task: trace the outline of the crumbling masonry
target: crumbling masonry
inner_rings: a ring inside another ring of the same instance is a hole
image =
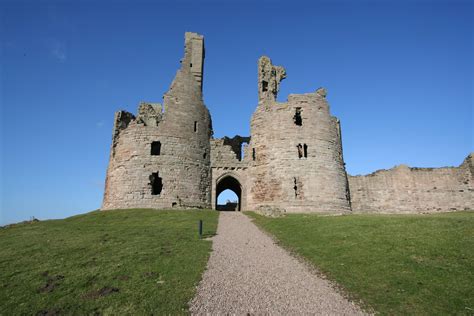
[[[210,114],[202,99],[204,56],[204,37],[195,33],[185,33],[185,57],[168,92],[164,96],[163,103],[140,103],[137,115],[122,111],[116,113],[102,209],[135,208],[179,209],[188,208],[216,208],[218,194],[227,189],[234,191],[239,199],[238,210],[265,210],[285,212],[347,213],[352,211],[363,212],[429,212],[474,209],[473,160],[472,154],[458,167],[432,169],[401,166],[364,176],[350,176],[346,174],[342,148],[340,121],[330,114],[325,89],[321,88],[309,94],[290,94],[286,103],[276,101],[281,81],[286,78],[285,68],[273,65],[268,57],[261,57],[258,62],[258,104],[251,120],[251,136],[214,139]]]

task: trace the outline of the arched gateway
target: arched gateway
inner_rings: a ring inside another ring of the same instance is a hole
[[[238,198],[238,202],[237,206],[235,210],[240,211],[242,210],[243,200],[243,189],[241,183],[235,175],[227,173],[219,177],[216,181],[214,197],[214,209],[219,210],[217,199],[220,194],[227,189],[232,191],[236,194]]]

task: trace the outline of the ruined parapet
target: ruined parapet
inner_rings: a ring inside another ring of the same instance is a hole
[[[286,72],[284,68],[280,66],[273,66],[271,60],[266,56],[262,56],[258,61],[258,78],[259,100],[259,104],[266,101],[275,101],[277,97],[279,90],[280,82],[286,78]]]
[[[460,166],[460,167],[469,171],[471,175],[471,180],[474,176],[474,153],[470,153],[465,159],[461,165]],[[474,183],[471,184],[474,185]]]
[[[138,109],[137,122],[139,124],[143,124],[146,126],[153,126],[157,127],[159,123],[162,119],[162,108],[161,104],[157,103],[151,103],[141,102]]]
[[[127,208],[210,208],[211,201],[210,139],[212,135],[212,125],[209,112],[202,100],[202,75],[204,52],[203,36],[193,33],[185,33],[185,53],[181,67],[173,81],[169,90],[164,96],[163,107],[158,103],[140,103],[136,117],[126,112],[116,113],[112,152],[107,173],[106,184],[102,209]]]
[[[474,209],[474,171],[472,160],[472,154],[470,154],[459,167],[427,168],[411,168],[406,165],[400,165],[388,170],[380,170],[367,175],[349,176],[349,181],[352,203],[352,207],[355,212],[367,213],[425,213],[453,211]]]
[[[126,111],[119,111],[115,113],[114,118],[113,134],[112,137],[111,156],[114,157],[115,155],[115,147],[117,146],[120,134],[121,131],[127,128],[131,121],[135,120],[135,116],[132,114]]]
[[[272,206],[286,209],[287,212],[299,212],[342,213],[350,211],[347,177],[344,165],[339,121],[330,115],[329,106],[326,100],[326,90],[320,89],[312,93],[289,95],[287,103],[275,102],[280,80],[286,76],[282,67],[274,67],[268,58],[262,57],[259,62],[259,105],[252,116],[251,125],[251,141],[248,148],[252,155],[252,159],[249,163],[248,176],[249,188],[247,202],[247,209],[258,209],[262,207]],[[268,80],[268,84],[266,92],[263,82]]]
[[[250,137],[244,137],[237,135],[232,138],[226,136],[222,138],[218,139],[211,139],[211,163],[213,166],[239,163],[243,161],[245,154],[242,149],[244,146],[250,142]]]

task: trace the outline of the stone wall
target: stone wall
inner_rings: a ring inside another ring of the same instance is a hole
[[[211,156],[212,178],[212,185],[211,190],[212,194],[211,198],[212,202],[212,208],[216,210],[217,202],[217,198],[220,192],[226,189],[231,189],[239,196],[238,192],[235,192],[240,190],[240,198],[239,205],[241,210],[247,210],[247,191],[248,187],[247,178],[248,162],[250,158],[248,155],[248,147],[244,143],[249,143],[251,137],[242,137],[238,135],[232,138],[226,137],[219,139],[211,139]],[[239,188],[235,188],[232,184],[225,181],[229,177],[235,179],[238,184]],[[242,147],[244,147],[244,152],[242,153]]]
[[[349,176],[349,181],[352,205],[352,209],[357,212],[398,213],[443,212],[461,210],[474,210],[474,178],[473,156],[471,153],[459,167],[431,168],[413,168],[403,165],[398,166],[389,170],[380,170],[368,175],[360,176]]]
[[[313,93],[290,95],[287,102],[281,103],[276,101],[280,81],[287,76],[282,66],[273,66],[269,58],[263,56],[259,61],[259,103],[251,121],[251,140],[249,146],[249,155],[248,184],[247,209],[256,209],[269,206],[283,208],[288,212],[344,213],[350,211],[350,206],[347,181],[343,158],[339,122],[335,117],[331,116],[324,89],[319,89]]]
[[[202,100],[202,60],[204,56],[203,36],[192,33],[185,33],[185,54],[181,66],[169,90],[164,96],[164,108],[159,104],[141,103],[137,116],[123,111],[116,113],[111,150],[102,209],[129,208],[186,208],[191,207],[210,208],[211,202],[210,140],[212,134],[212,126],[209,112]]]

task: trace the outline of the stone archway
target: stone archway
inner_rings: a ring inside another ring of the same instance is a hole
[[[224,175],[217,180],[216,185],[215,202],[215,206],[216,210],[219,210],[219,207],[217,201],[219,195],[224,191],[228,189],[232,191],[237,195],[238,199],[238,204],[236,210],[237,211],[241,211],[242,205],[242,186],[238,179],[237,178],[231,175],[227,174],[228,175]]]

